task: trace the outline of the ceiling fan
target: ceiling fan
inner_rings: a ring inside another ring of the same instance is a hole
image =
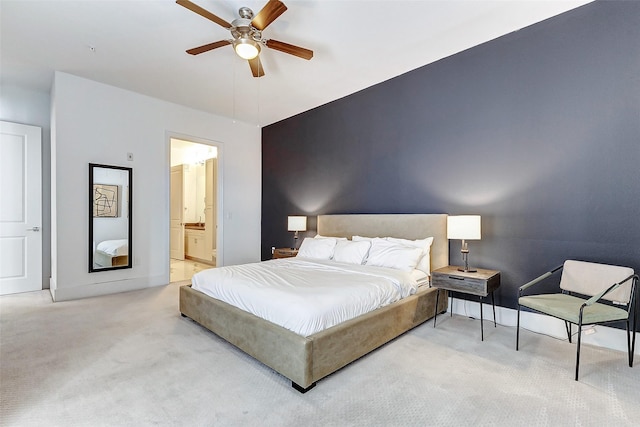
[[[186,52],[192,55],[196,55],[231,44],[240,58],[247,59],[254,77],[261,77],[265,75],[259,56],[262,46],[309,60],[313,57],[313,51],[308,49],[271,39],[263,38],[262,31],[288,9],[280,0],[270,0],[256,16],[249,7],[240,7],[239,12],[240,17],[229,23],[208,11],[188,0],[177,0],[176,3],[204,17],[229,30],[233,39],[217,41],[187,50]]]

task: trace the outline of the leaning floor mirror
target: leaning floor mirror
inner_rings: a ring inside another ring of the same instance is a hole
[[[89,163],[89,273],[93,272],[132,268],[132,168]]]

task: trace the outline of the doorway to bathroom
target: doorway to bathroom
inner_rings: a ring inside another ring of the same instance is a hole
[[[217,146],[178,138],[170,138],[171,153],[170,196],[170,282],[188,280],[197,272],[218,265],[218,212],[219,150]]]

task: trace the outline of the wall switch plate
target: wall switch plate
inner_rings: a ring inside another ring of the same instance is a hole
[[[127,153],[127,160],[129,161],[133,161],[133,154],[131,153]]]

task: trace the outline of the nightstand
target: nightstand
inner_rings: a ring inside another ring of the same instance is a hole
[[[277,248],[273,250],[272,258],[274,259],[283,258],[294,257],[298,254],[298,250],[297,249],[287,248]]]
[[[500,271],[482,269],[478,268],[476,272],[467,272],[459,271],[457,266],[448,266],[432,271],[432,287],[438,288],[436,299],[436,312],[434,316],[434,328],[436,324],[437,307],[440,289],[445,290],[458,292],[478,296],[480,304],[480,314],[481,338],[483,341],[483,311],[482,306],[483,298],[491,293],[494,321],[494,327],[496,327],[495,304],[493,292],[500,286]]]

